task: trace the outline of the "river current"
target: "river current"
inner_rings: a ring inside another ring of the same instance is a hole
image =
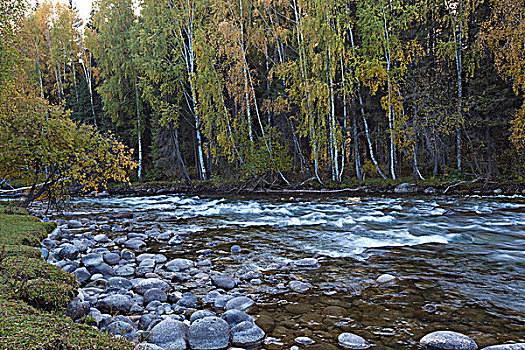
[[[525,341],[525,198],[521,197],[359,197],[333,197],[283,198],[275,196],[197,196],[171,195],[166,196],[89,199],[75,201],[72,216],[89,216],[106,215],[125,210],[134,211],[133,231],[142,232],[153,227],[176,233],[184,239],[181,245],[152,244],[143,252],[160,252],[170,257],[182,257],[196,260],[204,258],[212,259],[218,270],[237,276],[245,270],[262,271],[262,278],[243,286],[257,301],[256,316],[262,316],[270,330],[264,349],[289,349],[300,336],[310,337],[316,344],[299,347],[309,349],[332,349],[337,343],[336,336],[342,332],[353,332],[367,339],[379,349],[415,349],[419,339],[430,331],[448,329],[468,334],[482,346],[511,341]],[[299,258],[317,258],[322,266],[312,270],[294,270],[290,263]],[[286,288],[290,280],[300,280],[311,285],[311,290],[305,293],[296,293]],[[378,276],[391,273],[397,280],[384,284],[376,282]],[[202,292],[190,280],[181,288],[197,293]],[[241,253],[231,256],[230,249],[235,244],[242,248]]]

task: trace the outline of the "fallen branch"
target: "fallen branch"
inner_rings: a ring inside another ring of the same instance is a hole
[[[448,186],[443,193],[444,194],[445,194],[452,188],[454,188],[466,183],[473,183],[477,182],[483,178],[478,177],[478,178],[475,179],[471,181],[461,181],[452,185]]]

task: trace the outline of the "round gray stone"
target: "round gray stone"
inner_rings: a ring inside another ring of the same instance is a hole
[[[128,279],[120,277],[113,277],[108,280],[107,287],[110,288],[120,289],[124,289],[128,290],[132,288],[132,283]]]
[[[232,328],[241,323],[244,322],[248,321],[253,322],[253,320],[251,316],[244,312],[240,310],[232,309],[232,310],[225,311],[221,317],[222,318],[229,324],[230,328]]]
[[[183,271],[188,269],[194,266],[194,262],[190,260],[186,259],[174,259],[164,265],[168,271],[174,272]]]
[[[451,331],[436,331],[426,335],[420,340],[420,344],[428,349],[437,350],[474,350],[479,349],[477,345],[472,339],[467,336],[460,333],[455,332]]]
[[[239,296],[241,297],[236,297],[228,301],[225,305],[225,309],[228,310],[232,310],[234,309],[247,312],[254,304],[253,300],[249,298],[244,296]]]
[[[59,259],[64,260],[64,259],[68,259],[72,260],[76,258],[77,257],[79,253],[79,249],[75,246],[71,244],[67,243],[62,245],[60,250],[59,253]]]
[[[227,322],[220,318],[212,316],[213,317],[205,317],[197,320],[190,325],[189,332],[188,341],[192,350],[206,350],[223,349],[227,347],[229,342],[229,328]]]
[[[167,292],[171,289],[170,285],[166,282],[160,279],[156,278],[149,278],[139,281],[133,288],[134,291],[140,294],[144,294],[147,290],[155,288],[161,289],[162,291]]]
[[[90,310],[90,305],[88,302],[84,302],[82,301],[78,298],[74,298],[69,304],[66,310],[66,316],[70,317],[72,320],[76,320],[81,318],[86,315],[89,314]]]
[[[127,241],[124,244],[125,247],[132,250],[138,250],[146,246],[146,244],[143,240],[137,239],[134,238]]]
[[[182,322],[169,318],[155,325],[151,330],[147,338],[147,341],[163,348],[167,348],[171,350],[183,350],[187,349],[186,338],[188,331],[188,326]]]
[[[138,340],[138,335],[134,327],[129,323],[121,321],[117,321],[109,324],[107,328],[108,332],[113,335],[118,335],[125,338],[125,339],[129,341],[133,341]]]
[[[247,321],[239,324],[234,327],[230,330],[231,338],[232,342],[234,346],[245,347],[254,347],[262,343],[265,337],[264,331],[252,321]]]
[[[481,350],[525,350],[525,343],[518,343],[514,344],[506,344],[494,345],[487,347],[486,347]]]
[[[197,311],[192,313],[192,314],[190,318],[190,322],[192,323],[199,319],[201,319],[207,317],[212,317],[216,316],[215,312],[214,312],[210,310],[199,310]]]
[[[366,349],[371,347],[371,345],[363,338],[355,334],[349,333],[343,333],[338,336],[338,341],[340,346],[347,349]]]
[[[128,313],[131,308],[133,304],[133,300],[129,297],[125,295],[116,294],[114,295],[110,295],[98,301],[97,306],[101,311],[106,312],[112,314],[117,311],[124,313]]]
[[[306,283],[299,281],[291,281],[288,286],[290,289],[294,291],[299,293],[303,293],[309,290],[310,289],[310,285]]]
[[[89,272],[84,266],[73,271],[73,274],[81,284],[87,281],[91,278],[91,274]]]
[[[216,287],[228,290],[235,288],[236,284],[235,280],[228,276],[221,274],[211,275],[212,284],[213,283]]]
[[[148,305],[151,301],[155,301],[165,302],[167,299],[167,295],[162,289],[158,288],[154,288],[147,290],[144,294],[144,303]]]
[[[115,265],[119,263],[120,259],[120,255],[116,253],[106,253],[108,254],[104,254],[103,259],[107,264],[111,265]]]
[[[89,253],[82,257],[81,262],[87,267],[93,267],[101,264],[104,263],[103,259],[101,254],[95,253]]]
[[[313,258],[305,258],[296,261],[292,264],[296,267],[302,269],[314,269],[319,267],[320,265],[317,259]]]

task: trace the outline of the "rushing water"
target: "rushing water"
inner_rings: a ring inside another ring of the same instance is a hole
[[[525,201],[524,197],[480,198],[427,197],[299,198],[259,197],[176,196],[165,196],[84,200],[76,202],[78,216],[109,214],[127,209],[135,211],[136,217],[133,229],[139,232],[155,226],[187,237],[183,245],[177,246],[150,245],[145,251],[160,252],[173,257],[184,257],[196,260],[205,256],[214,260],[215,269],[234,274],[247,267],[264,271],[261,284],[242,286],[256,298],[259,306],[254,314],[265,315],[267,322],[275,326],[269,334],[275,343],[263,345],[267,349],[290,348],[296,336],[310,336],[317,344],[304,347],[308,349],[333,349],[339,332],[347,331],[356,333],[368,339],[380,349],[415,349],[418,339],[430,331],[441,329],[455,330],[469,335],[482,346],[509,341],[525,341]],[[321,268],[307,271],[291,269],[289,262],[306,257],[317,257],[321,263]],[[290,292],[284,288],[292,278],[313,284],[312,290],[304,294]],[[384,285],[374,282],[378,276],[386,273],[396,276],[398,281]],[[235,243],[243,248],[241,255],[230,257],[229,249]],[[194,284],[188,281],[182,288],[198,293]]]

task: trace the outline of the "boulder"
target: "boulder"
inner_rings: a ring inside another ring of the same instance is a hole
[[[518,343],[514,344],[506,344],[494,345],[487,347],[486,347],[481,350],[525,350],[525,343]]]
[[[114,295],[110,295],[98,301],[97,306],[101,311],[106,312],[112,314],[116,312],[128,313],[133,305],[133,301],[130,297],[125,295],[116,294]]]
[[[132,288],[132,283],[128,279],[120,277],[113,277],[109,279],[107,284],[107,288],[124,289],[128,290]]]
[[[124,338],[129,341],[135,341],[139,338],[137,333],[133,325],[127,322],[121,321],[117,321],[109,324],[107,328],[108,332],[113,335],[118,335]]]
[[[306,283],[299,281],[291,281],[288,285],[289,288],[294,291],[299,293],[303,293],[309,290],[310,289],[310,285]]]
[[[188,326],[182,322],[169,318],[168,318],[153,327],[147,337],[147,341],[163,348],[166,348],[172,350],[184,350],[187,348],[186,339],[188,331]]]
[[[211,276],[212,283],[217,287],[222,289],[229,290],[235,288],[236,284],[235,280],[230,277],[223,274],[217,274]]]
[[[252,317],[244,312],[240,310],[233,309],[231,310],[225,311],[221,317],[223,319],[227,322],[230,328],[232,328],[239,324],[243,322],[249,321],[253,321]]]
[[[239,296],[241,297],[235,297],[227,302],[225,305],[225,309],[228,310],[233,310],[233,309],[242,311],[247,312],[254,305],[254,301],[253,300],[249,298],[244,296]]]
[[[105,263],[102,263],[95,266],[89,267],[89,269],[90,273],[95,274],[101,274],[104,276],[114,276],[115,274],[115,272],[112,267]]]
[[[134,291],[140,294],[144,294],[147,290],[155,288],[161,289],[162,291],[167,292],[171,289],[170,285],[166,282],[160,279],[156,278],[149,278],[139,281],[133,288]]]
[[[189,328],[189,334],[188,339],[191,349],[196,350],[202,350],[225,349],[229,343],[229,330],[228,323],[222,319],[214,316],[209,317],[204,317],[193,322]]]
[[[126,211],[124,212],[120,212],[113,216],[116,218],[119,219],[133,219],[134,216],[132,212]]]
[[[84,266],[73,271],[73,274],[81,284],[85,283],[87,281],[91,278],[91,274],[89,272]]]
[[[175,272],[183,271],[188,269],[194,266],[194,262],[190,260],[186,259],[174,259],[169,262],[165,264],[165,266],[168,271]]]
[[[106,234],[99,234],[95,236],[94,235],[93,239],[95,242],[100,243],[106,243],[110,242],[110,240]]]
[[[207,317],[212,317],[216,316],[215,312],[208,310],[200,310],[193,312],[190,318],[190,323],[192,323],[199,319],[201,319]]]
[[[427,334],[420,341],[421,346],[426,349],[439,350],[477,350],[478,348],[477,344],[473,340],[467,336],[460,333],[455,332],[451,331],[438,331]]]
[[[371,347],[371,345],[363,338],[355,334],[349,333],[343,333],[338,336],[338,342],[340,346],[346,349],[367,349]]]
[[[105,262],[110,265],[116,265],[119,263],[120,259],[120,255],[116,253],[106,253],[108,254],[104,254],[103,258],[104,262]]]
[[[68,228],[73,229],[81,228],[83,226],[81,222],[77,220],[69,220],[68,224]]]
[[[88,254],[87,254],[81,258],[82,263],[87,267],[93,267],[101,264],[104,263],[103,259],[101,254],[95,253],[90,253]]]
[[[230,330],[231,338],[233,345],[245,348],[248,347],[254,347],[262,343],[265,337],[264,331],[252,321],[247,321],[239,324],[234,327]]]
[[[142,240],[135,238],[128,240],[127,241],[123,243],[125,247],[134,251],[138,250],[146,246],[146,243]]]
[[[162,289],[158,288],[154,288],[147,290],[144,294],[144,303],[148,305],[151,301],[155,301],[156,300],[161,302],[165,302],[167,299],[167,295]]]
[[[69,304],[66,310],[66,316],[70,317],[74,321],[83,317],[89,314],[90,310],[90,304],[81,300],[78,298],[74,298]]]
[[[302,269],[314,269],[319,267],[320,265],[318,260],[314,258],[305,258],[296,261],[292,264],[296,267]]]
[[[75,259],[78,255],[79,253],[79,249],[75,246],[71,244],[67,243],[62,245],[60,250],[59,253],[59,259],[62,260],[67,259],[71,260]]]
[[[403,193],[412,193],[417,192],[417,185],[410,183],[402,183],[394,188],[394,192],[402,194]]]
[[[164,350],[163,348],[157,345],[149,343],[143,342],[136,345],[135,350]]]

